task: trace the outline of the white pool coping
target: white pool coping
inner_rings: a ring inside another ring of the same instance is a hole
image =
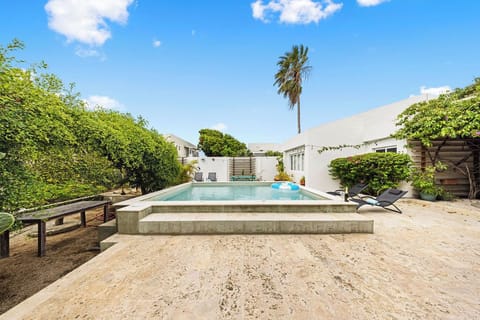
[[[335,204],[337,205],[342,204],[349,204],[340,198],[318,190],[302,186],[299,189],[326,199],[308,200],[211,200],[189,201],[166,201],[158,200],[148,201],[147,199],[159,196],[164,196],[173,193],[175,193],[192,185],[210,185],[214,184],[220,186],[226,186],[234,184],[252,185],[257,184],[268,185],[276,182],[274,181],[269,181],[259,182],[255,181],[253,182],[190,182],[165,189],[130,199],[114,204],[115,207],[122,208],[116,210],[122,210],[126,207],[129,207],[127,211],[134,209],[138,210],[154,206],[176,206],[180,205],[187,206],[200,206],[205,205],[214,206],[237,205],[283,205],[287,206],[298,205],[308,206],[310,205]]]

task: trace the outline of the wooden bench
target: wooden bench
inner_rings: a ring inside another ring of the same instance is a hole
[[[229,179],[232,181],[254,181],[256,180],[256,176],[254,175],[234,175]]]
[[[108,207],[111,202],[107,200],[103,200],[101,201],[82,201],[55,207],[27,213],[18,215],[15,218],[25,224],[37,224],[38,228],[38,244],[37,255],[40,257],[45,255],[46,247],[45,249],[46,239],[46,222],[54,219],[63,222],[63,217],[76,213],[80,213],[82,227],[86,227],[86,211],[94,208],[103,207],[103,219],[106,223],[108,212]],[[0,236],[0,248],[2,249],[1,256],[4,257],[9,257],[9,232],[7,231]]]

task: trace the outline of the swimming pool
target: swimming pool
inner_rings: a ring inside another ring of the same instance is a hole
[[[184,187],[172,193],[162,194],[145,199],[145,201],[232,201],[255,200],[283,200],[287,201],[290,200],[294,201],[299,200],[325,200],[326,198],[314,193],[303,190],[294,191],[288,190],[281,190],[272,188],[269,184],[245,184],[239,183],[223,184],[211,183],[201,184],[195,183]]]
[[[297,192],[271,189],[272,182],[201,182],[183,184],[115,204],[116,210],[118,234],[184,234],[267,233],[332,233],[373,232],[373,220],[366,219],[355,213],[356,203],[345,202],[339,197],[334,197],[323,192],[303,187]]]

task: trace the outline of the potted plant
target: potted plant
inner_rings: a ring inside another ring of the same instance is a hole
[[[305,186],[305,176],[303,176],[301,177],[299,182],[301,186]]]
[[[421,199],[429,201],[435,201],[438,196],[443,193],[443,189],[435,184],[435,172],[437,171],[437,167],[433,166],[427,166],[424,170],[414,169],[412,176],[412,185],[419,193]]]

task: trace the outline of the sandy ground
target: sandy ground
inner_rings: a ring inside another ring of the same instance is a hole
[[[401,216],[378,209],[362,209],[362,214],[375,219],[375,234],[327,235],[244,235],[210,236],[115,236],[120,242],[0,317],[0,319],[264,319],[480,319],[480,209],[473,207],[467,200],[450,203],[429,203],[406,199],[398,203],[405,213]]]
[[[98,246],[96,226],[103,222],[95,216],[103,217],[103,208],[87,211],[87,228],[79,228],[70,232],[47,237],[46,244],[46,256],[37,258],[37,239],[27,236],[32,230],[36,230],[36,226],[31,226],[23,229],[21,233],[12,233],[10,241],[10,257],[0,260],[0,314],[11,308],[84,263],[100,252],[91,249]],[[65,223],[74,222],[80,223],[79,214],[65,217]],[[54,220],[47,223],[53,224]]]

